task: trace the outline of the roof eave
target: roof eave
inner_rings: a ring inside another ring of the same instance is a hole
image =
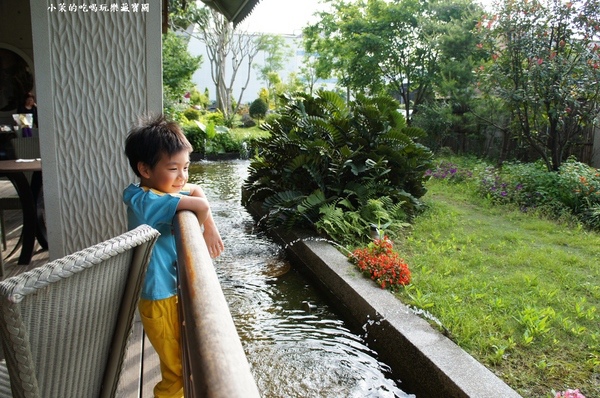
[[[239,24],[242,21],[249,15],[260,0],[202,0],[206,5],[216,10],[222,14],[231,22],[235,25]]]

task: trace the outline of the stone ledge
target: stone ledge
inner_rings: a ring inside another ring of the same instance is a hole
[[[400,388],[415,395],[419,398],[432,397],[507,398],[522,397],[488,369],[450,340],[432,327],[424,320],[414,314],[389,291],[380,288],[367,278],[360,276],[357,270],[344,255],[327,242],[311,239],[310,235],[297,231],[270,231],[271,237],[283,245],[291,262],[306,269],[330,296],[347,318],[357,326],[367,325],[369,345],[379,353],[379,358],[393,369],[394,375],[402,381]],[[252,213],[260,214],[258,207],[249,206]]]

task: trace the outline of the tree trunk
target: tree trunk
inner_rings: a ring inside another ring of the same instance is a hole
[[[548,128],[548,140],[547,147],[551,153],[551,163],[552,171],[557,171],[560,166],[562,161],[561,156],[561,150],[560,145],[557,134],[558,134],[556,121],[551,121],[550,125]]]

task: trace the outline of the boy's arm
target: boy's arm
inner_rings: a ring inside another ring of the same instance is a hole
[[[186,195],[181,195],[177,208],[177,210],[189,210],[195,213],[197,217],[200,224],[204,223],[206,219],[210,213],[210,209],[208,201],[204,198],[198,197],[194,197]]]
[[[203,235],[209,252],[212,258],[218,257],[224,250],[224,245],[223,243],[217,227],[213,219],[210,209],[208,207],[207,215],[202,222],[199,217],[199,222],[203,225],[204,229]],[[203,199],[208,205],[208,201],[201,187],[194,184],[188,184],[190,191],[189,199]]]

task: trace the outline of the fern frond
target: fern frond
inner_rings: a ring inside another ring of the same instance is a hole
[[[309,212],[315,209],[318,210],[321,206],[327,202],[327,200],[325,196],[321,190],[317,190],[305,198],[298,206],[298,210],[303,213]]]
[[[304,196],[302,192],[296,191],[285,191],[281,192],[278,192],[266,198],[263,205],[268,209],[277,208],[281,207],[284,208],[289,208],[294,207],[302,200]]]
[[[317,93],[317,97],[323,100],[321,104],[323,107],[333,114],[342,115],[346,115],[349,111],[346,103],[344,99],[339,95],[331,91],[319,90]]]
[[[307,160],[307,158],[306,154],[300,154],[292,159],[292,160],[285,165],[284,170],[288,173],[292,173],[296,171],[297,169],[302,168],[305,164]]]
[[[426,133],[423,129],[416,127],[406,127],[401,130],[403,134],[414,139],[415,138],[422,138],[426,137]]]

